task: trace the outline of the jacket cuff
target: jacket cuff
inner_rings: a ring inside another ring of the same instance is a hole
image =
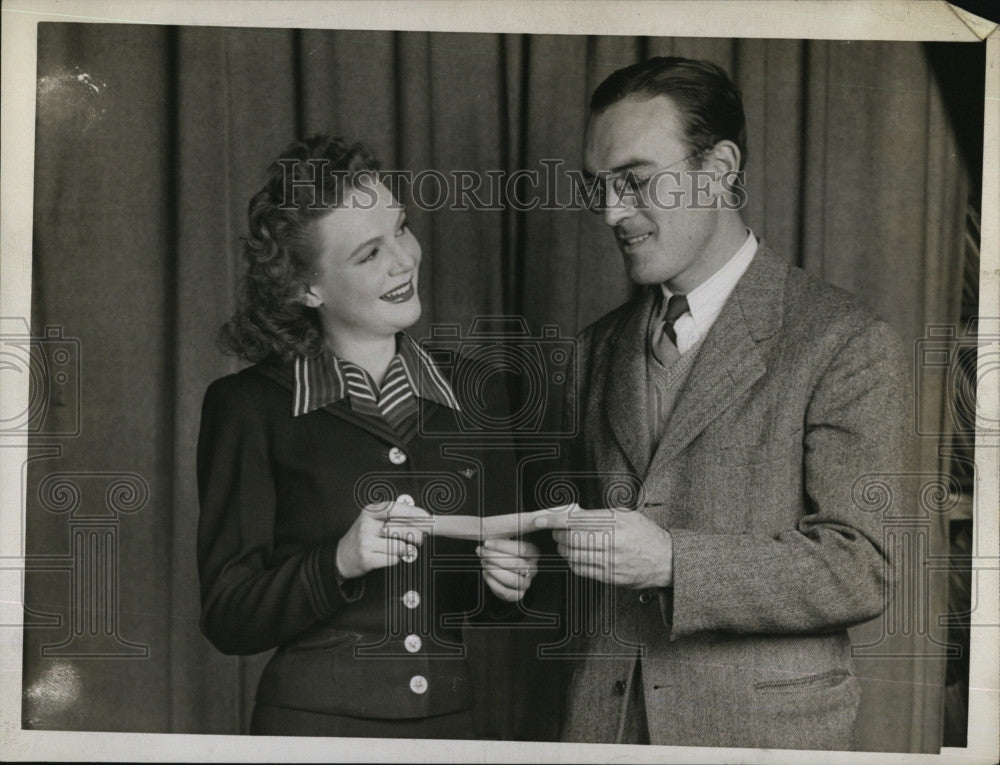
[[[525,609],[531,609],[533,603],[536,599],[533,593],[535,588],[530,587],[523,597],[516,601],[506,601],[498,597],[487,585],[485,589],[485,603],[484,614],[485,618],[491,621],[516,622],[522,621],[525,617]]]
[[[324,599],[329,607],[328,612],[336,610],[336,605],[353,602],[360,600],[364,593],[364,580],[360,578],[356,579],[348,579],[341,576],[337,569],[336,560],[337,542],[323,544],[317,552],[316,557],[319,583],[322,589]]]

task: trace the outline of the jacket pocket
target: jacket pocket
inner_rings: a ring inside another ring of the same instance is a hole
[[[832,670],[825,672],[808,676],[770,681],[759,681],[754,684],[755,690],[772,693],[798,693],[835,688],[850,680],[852,676],[847,672],[842,670]]]

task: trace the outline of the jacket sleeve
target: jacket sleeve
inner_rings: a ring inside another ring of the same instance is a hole
[[[363,594],[361,581],[340,579],[335,569],[336,540],[327,540],[278,560],[274,555],[276,500],[275,479],[269,453],[269,441],[266,412],[252,389],[238,374],[215,382],[209,387],[204,399],[197,455],[198,485],[201,509],[198,531],[198,557],[202,604],[201,629],[217,649],[226,654],[251,654],[276,647]]]
[[[869,507],[859,495],[873,487],[897,508],[903,503],[901,472],[907,452],[910,384],[898,337],[885,323],[872,322],[845,341],[817,382],[806,412],[803,438],[804,514],[796,527],[774,537],[710,534],[673,529],[673,586],[659,597],[672,639],[703,631],[723,631],[739,633],[812,632],[840,629],[876,617],[884,608],[894,573],[889,549],[883,538],[884,507]]]

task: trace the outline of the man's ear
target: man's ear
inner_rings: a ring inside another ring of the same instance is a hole
[[[297,299],[307,307],[318,308],[323,304],[323,300],[316,292],[314,287],[310,285],[307,285]]]
[[[706,157],[703,165],[716,173],[720,178],[728,173],[735,173],[740,171],[741,153],[738,147],[730,140],[721,140],[710,151]]]
[[[712,173],[712,178],[706,190],[713,197],[718,200],[723,200],[723,204],[728,206],[738,204],[738,200],[733,197],[733,189],[741,186],[739,179],[741,175],[740,167],[741,159],[741,153],[738,147],[732,141],[724,140],[717,143],[706,156],[702,164],[702,169]]]

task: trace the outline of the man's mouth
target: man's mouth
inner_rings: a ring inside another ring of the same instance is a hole
[[[645,232],[647,233],[638,234],[631,236],[617,235],[616,237],[620,246],[628,248],[634,247],[645,241],[647,239],[652,236],[652,232]]]
[[[413,296],[415,291],[412,278],[404,284],[380,296],[381,300],[392,303],[401,303],[407,301]]]

